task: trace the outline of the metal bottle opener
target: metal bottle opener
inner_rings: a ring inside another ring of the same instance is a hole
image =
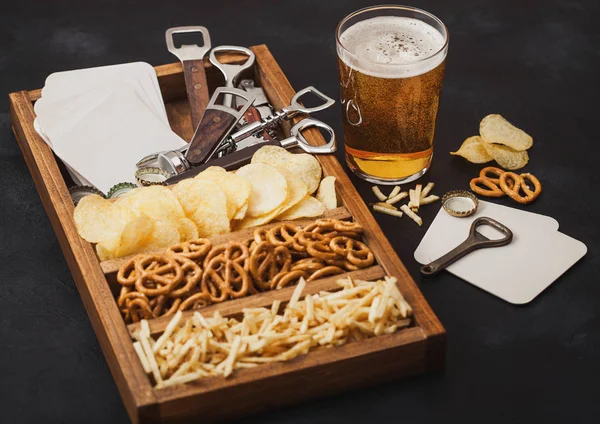
[[[436,260],[428,264],[421,267],[420,271],[422,275],[427,277],[435,275],[450,265],[466,255],[478,249],[503,246],[509,244],[513,238],[513,234],[511,230],[494,219],[487,217],[481,217],[472,222],[468,238],[458,246]],[[481,225],[488,225],[494,228],[504,234],[504,238],[493,240],[489,239],[476,230]]]
[[[250,79],[244,79],[239,82],[239,88],[249,92],[255,96],[255,101],[253,106],[258,110],[262,119],[263,119],[269,116],[273,113],[272,107],[269,102],[265,92],[262,87],[256,87],[254,80]]]
[[[182,26],[168,29],[165,34],[166,42],[169,51],[181,60],[183,70],[193,127],[197,127],[209,101],[209,94],[204,66],[204,57],[211,47],[211,42],[208,30],[202,26]],[[204,46],[192,45],[183,45],[178,48],[174,47],[173,34],[186,33],[192,33],[197,31],[203,35]]]
[[[169,185],[185,179],[193,177],[207,168],[211,166],[219,166],[229,170],[235,169],[249,163],[254,153],[263,146],[270,145],[278,146],[290,149],[294,147],[299,147],[307,153],[316,154],[323,154],[332,153],[337,150],[337,144],[335,134],[332,128],[326,124],[313,118],[305,118],[292,127],[290,131],[291,136],[281,141],[273,140],[255,144],[213,160],[209,162],[191,169],[181,174],[169,178],[165,183]],[[318,146],[314,146],[308,143],[302,132],[310,128],[320,128],[326,131],[329,137],[326,144]]]
[[[254,65],[255,59],[254,53],[245,47],[224,45],[213,48],[209,56],[209,60],[215,67],[221,71],[225,79],[225,87],[230,88],[234,88],[237,80],[244,71]],[[240,53],[248,56],[247,60],[241,64],[229,64],[221,63],[216,56],[216,53],[223,53],[226,52],[231,52]],[[224,96],[223,105],[230,107],[234,105],[232,96]]]

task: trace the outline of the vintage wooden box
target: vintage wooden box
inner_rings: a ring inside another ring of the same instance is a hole
[[[33,104],[40,96],[41,90],[13,92],[9,97],[13,130],[58,239],[129,415],[133,422],[173,422],[196,416],[204,421],[219,420],[252,413],[308,399],[375,384],[402,377],[441,369],[444,365],[445,345],[445,330],[431,309],[334,155],[318,156],[325,175],[336,175],[343,206],[327,214],[339,218],[352,218],[365,228],[365,240],[375,255],[378,265],[352,273],[361,279],[376,279],[386,274],[398,277],[398,286],[414,310],[414,320],[410,327],[394,333],[330,349],[320,349],[285,363],[275,363],[237,371],[229,378],[213,377],[177,387],[154,389],[133,348],[130,333],[137,325],[126,326],[115,302],[116,283],[114,278],[118,261],[99,262],[91,245],[77,235],[73,217],[74,206],[67,188],[71,183],[65,170],[33,128],[34,114]],[[155,67],[172,128],[185,139],[191,139],[192,128],[181,65],[177,63]],[[251,47],[256,55],[255,77],[277,109],[288,105],[294,91],[266,45]],[[268,305],[275,299],[288,300],[294,287],[263,293],[207,307],[207,314],[217,309],[224,315],[239,313],[242,308]],[[315,281],[307,286],[305,294],[334,288],[338,276]],[[207,77],[212,89],[220,83],[220,75],[206,61]],[[168,318],[149,321],[153,333],[161,332]],[[325,142],[317,130],[306,135],[309,142],[317,145]],[[242,232],[215,237],[214,241],[246,238]],[[242,58],[231,55],[224,60],[234,62]]]

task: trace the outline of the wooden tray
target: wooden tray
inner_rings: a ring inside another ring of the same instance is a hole
[[[330,349],[320,349],[285,363],[277,363],[236,371],[230,378],[212,377],[180,386],[156,390],[143,370],[132,344],[130,333],[136,326],[126,326],[116,305],[114,275],[116,264],[108,261],[100,265],[91,244],[78,237],[73,218],[74,207],[67,188],[71,182],[65,169],[33,128],[34,114],[33,104],[40,96],[41,90],[15,92],[9,95],[12,127],[60,244],[130,418],[134,422],[173,422],[196,416],[206,420],[225,419],[300,401],[443,368],[445,352],[445,330],[427,303],[334,155],[318,156],[325,175],[336,175],[343,207],[328,212],[332,217],[353,218],[365,228],[365,240],[375,255],[378,265],[351,274],[364,279],[376,279],[386,274],[398,277],[398,286],[414,312],[413,325],[398,332]],[[177,63],[155,67],[172,128],[185,139],[191,139],[192,131],[181,65]],[[256,55],[256,80],[265,90],[272,104],[278,109],[287,105],[295,92],[265,45],[251,47]],[[288,300],[293,288],[259,294],[208,307],[207,314],[219,309],[224,316],[239,313],[242,308],[268,305],[275,299]],[[316,281],[307,285],[306,293],[334,289],[336,277]],[[211,89],[221,84],[221,77],[206,60],[207,76]],[[307,134],[307,141],[316,145],[325,143],[320,133],[315,130]],[[150,321],[152,332],[157,334],[165,327],[165,318]],[[234,233],[221,236],[221,240],[243,238],[243,234]],[[231,55],[224,61],[235,62],[242,58]],[[289,125],[283,125],[284,132],[289,131]]]

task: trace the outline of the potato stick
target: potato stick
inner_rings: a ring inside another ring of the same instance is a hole
[[[145,354],[155,380],[158,385],[163,382],[162,376],[158,368],[158,366],[149,341],[151,339],[149,331],[146,327],[140,334],[140,342]],[[145,319],[141,322],[146,322],[146,326],[147,328],[147,323]]]
[[[165,329],[163,333],[156,342],[156,343],[153,347],[153,353],[156,353],[171,334],[179,323],[182,317],[182,312],[178,311],[174,316]]]
[[[372,189],[373,192],[378,199],[379,200],[383,202],[384,201],[387,199],[387,195],[386,197],[381,191],[378,186],[373,186]]]
[[[392,205],[385,202],[375,202],[377,203],[372,203],[371,206],[376,206],[391,210],[397,210],[397,208]]]
[[[407,192],[403,192],[399,193],[393,197],[388,198],[385,203],[392,205],[393,205],[397,203],[403,199],[409,196],[409,193]]]
[[[415,194],[415,190],[413,189],[409,189],[409,201],[408,206],[411,207],[415,204],[414,198]]]
[[[134,350],[135,350],[139,358],[145,373],[149,374],[152,372],[147,358],[139,341],[137,341],[133,343]]]
[[[401,187],[399,186],[395,186],[392,190],[389,196],[388,195],[388,200],[393,197],[400,193],[401,189]]]
[[[276,314],[278,313],[281,303],[281,301],[280,300],[276,300],[272,302],[271,309],[270,311],[272,316],[278,315]]]
[[[224,376],[227,377],[232,373],[234,363],[241,345],[241,337],[237,336],[233,342],[229,355],[225,361]]]
[[[414,196],[414,206],[418,209],[420,205],[421,198],[422,184],[417,184],[415,189]]]
[[[402,217],[403,213],[397,210],[394,210],[386,208],[377,205],[373,205],[373,210],[381,213],[396,217]]]
[[[440,199],[439,198],[437,195],[430,195],[430,196],[423,198],[421,198],[420,204],[423,205],[431,204],[432,203]]]
[[[305,278],[301,277],[300,280],[293,293],[288,304],[289,307],[294,307],[297,302],[299,299],[306,284]]]
[[[173,378],[173,377],[157,385],[157,388],[162,388],[171,386],[178,385],[193,381],[197,379],[203,375],[203,371],[200,370],[193,373]]]
[[[407,215],[408,216],[420,226],[422,225],[422,219],[409,208],[408,205],[402,205],[400,209],[406,213]]]
[[[421,199],[423,199],[428,196],[428,195],[434,186],[434,184],[433,182],[429,182],[421,192]]]

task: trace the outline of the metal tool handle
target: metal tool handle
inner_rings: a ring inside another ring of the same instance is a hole
[[[334,104],[335,100],[327,96],[312,86],[309,86],[297,92],[292,98],[289,106],[282,109],[283,112],[285,112],[287,117],[291,117],[297,113],[304,113],[308,114],[326,109]],[[306,107],[300,104],[300,99],[307,94],[313,94],[324,102],[318,106],[310,107]]]
[[[292,127],[290,131],[291,136],[281,141],[281,146],[287,149],[294,147],[299,147],[307,153],[316,154],[323,154],[332,153],[337,150],[337,144],[334,130],[328,125],[320,121],[313,118],[305,118]],[[311,145],[302,134],[305,130],[311,128],[319,128],[323,129],[328,133],[329,138],[325,145],[315,146]]]
[[[236,124],[252,104],[254,100],[254,96],[245,91],[233,88],[220,87],[216,89],[203,116],[201,121],[196,130],[189,145],[185,158],[191,165],[197,165],[210,160],[217,150],[220,145],[227,137]],[[246,100],[245,104],[238,110],[216,103],[220,97],[226,95],[234,95],[242,98]]]
[[[218,46],[212,49],[209,56],[209,60],[215,67],[221,71],[225,79],[225,87],[233,88],[243,71],[253,66],[255,61],[255,54],[250,50],[245,47],[224,45],[222,46]],[[239,64],[228,64],[220,62],[216,56],[216,53],[223,53],[225,52],[232,52],[244,54],[248,56],[247,60],[243,63]],[[233,98],[227,95],[224,99],[224,105],[229,106],[233,106]]]
[[[208,29],[202,26],[184,26],[180,27],[169,28],[165,33],[166,43],[169,51],[182,61],[193,60],[199,59],[204,57],[211,47],[211,41]],[[195,44],[193,45],[183,45],[178,48],[175,47],[173,39],[173,34],[184,33],[191,33],[193,32],[197,32],[201,33],[203,37],[204,45],[200,46]]]
[[[193,127],[197,127],[201,118],[205,111],[210,98],[204,66],[204,57],[211,47],[210,35],[207,29],[201,26],[187,26],[167,29],[165,36],[167,45],[169,51],[179,58],[182,63],[184,76],[190,109],[190,113]],[[174,44],[173,35],[179,33],[199,32],[203,35],[204,46],[192,45],[183,45],[179,48],[175,48]]]
[[[420,268],[421,274],[428,277],[435,275],[472,251],[484,248],[497,247],[509,244],[513,238],[513,234],[511,230],[494,219],[487,217],[480,217],[475,220],[471,226],[468,238],[458,246],[436,260]],[[481,225],[489,225],[504,234],[503,238],[492,240],[489,239],[476,230]]]

